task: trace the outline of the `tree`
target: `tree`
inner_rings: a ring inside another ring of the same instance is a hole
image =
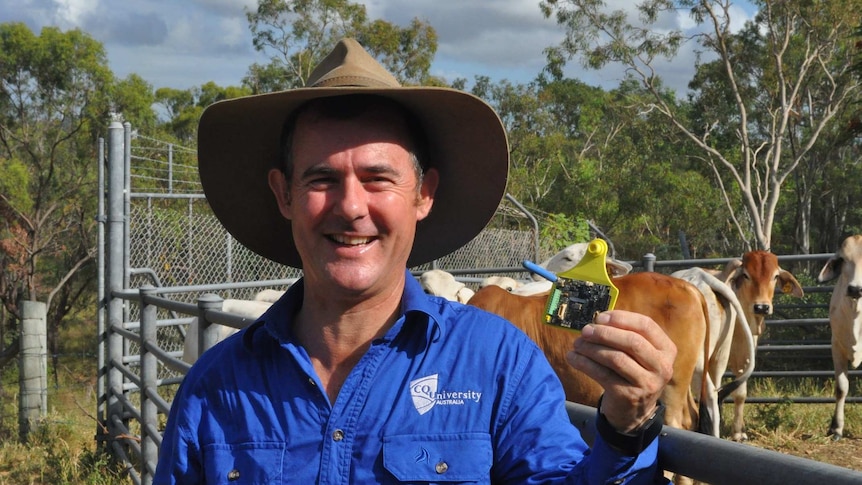
[[[18,301],[22,299],[44,301],[48,304],[49,345],[56,341],[52,335],[77,302],[94,292],[83,291],[96,279],[92,263],[95,251],[96,137],[110,111],[107,95],[112,89],[113,80],[102,45],[79,30],[64,32],[48,26],[37,36],[21,23],[0,24],[0,173],[0,221],[0,299],[10,315],[19,318]]]
[[[633,258],[649,252],[662,256],[678,257],[678,233],[683,230],[703,255],[720,251],[723,241],[716,238],[716,227],[709,216],[724,213],[709,181],[686,164],[686,153],[692,148],[654,112],[637,112],[628,108],[650,95],[632,81],[623,82],[618,89],[608,92],[573,79],[547,80],[541,78],[530,84],[513,84],[507,81],[492,83],[488,77],[478,76],[472,92],[487,100],[500,115],[509,136],[511,159],[509,191],[541,220],[541,226],[567,229],[553,231],[557,237],[584,227],[589,220],[613,239],[617,248]],[[553,251],[578,240],[549,240]],[[665,93],[668,102],[676,103],[671,94]]]
[[[650,100],[636,108],[660,113],[701,151],[698,157],[714,174],[741,239],[749,246],[771,249],[773,228],[782,188],[802,163],[811,158],[819,136],[835,122],[836,113],[859,94],[859,81],[849,74],[853,58],[848,39],[858,20],[854,15],[862,6],[859,1],[810,2],[806,1],[754,2],[761,10],[738,34],[731,30],[731,0],[646,0],[636,4],[640,22],[631,22],[623,11],[606,12],[605,3],[597,0],[543,0],[540,5],[546,17],[554,16],[567,33],[563,42],[546,50],[549,73],[561,77],[563,66],[575,56],[581,56],[585,67],[598,69],[611,62],[623,65],[652,95]],[[657,58],[673,59],[687,40],[682,32],[659,30],[659,22],[680,10],[689,11],[698,28],[692,36],[707,61],[699,66],[699,73],[709,70],[709,75],[693,85],[692,99],[701,109],[699,116],[686,117],[675,104],[669,103],[658,88]],[[740,212],[732,199],[739,196],[745,208]]]
[[[130,122],[135,129],[145,131],[149,133],[155,132],[159,124],[159,120],[152,106],[156,101],[152,86],[137,74],[130,74],[126,78],[115,83],[111,96],[112,102],[112,111],[122,115],[124,121]]]
[[[156,90],[154,100],[157,105],[161,106],[164,118],[160,128],[175,141],[191,146],[195,144],[199,119],[205,108],[215,102],[251,94],[251,90],[243,87],[221,87],[210,81],[198,87],[182,90],[171,88],[160,88]]]
[[[267,65],[253,64],[242,83],[256,93],[268,92],[304,86],[313,69],[341,38],[354,37],[391,72],[404,84],[420,84],[430,80],[435,83],[441,82],[430,77],[428,72],[437,47],[436,31],[428,24],[415,18],[407,28],[401,28],[381,20],[368,21],[365,5],[352,3],[346,0],[259,0],[257,9],[246,13],[256,50],[270,54],[270,61]]]

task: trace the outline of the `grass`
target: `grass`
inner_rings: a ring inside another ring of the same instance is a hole
[[[95,330],[88,324],[80,324],[64,330],[60,338],[59,361],[55,369],[49,361],[49,414],[25,444],[18,440],[17,405],[17,365],[8,366],[0,375],[0,485],[52,484],[128,485],[132,481],[125,476],[120,465],[96,443],[96,357]],[[845,438],[837,442],[825,435],[835,406],[831,404],[794,404],[784,402],[773,404],[746,404],[745,409],[746,429],[752,445],[862,471],[862,406],[848,402],[845,408],[846,415]],[[749,396],[832,396],[832,381],[753,379],[749,384]],[[733,412],[732,404],[723,404],[723,436],[729,435],[729,422]]]
[[[845,408],[845,423],[844,436],[839,442],[826,435],[835,408],[834,404],[795,404],[788,402],[778,403],[746,404],[744,410],[746,429],[749,439],[748,444],[826,463],[862,471],[862,407],[855,403],[846,403]],[[833,392],[831,380],[824,383],[809,379],[803,379],[792,384],[778,383],[771,379],[756,379],[749,383],[749,396],[794,396],[831,397]],[[729,435],[729,424],[733,411],[732,404],[724,404],[722,410],[724,420],[722,429],[724,437]]]
[[[77,484],[98,485],[129,484],[130,480],[125,476],[120,465],[96,443],[96,367],[95,330],[83,324],[62,331],[59,363],[55,368],[49,360],[48,413],[23,443],[19,438],[17,411],[18,387],[17,365],[13,364],[4,369],[0,378],[0,485],[50,484],[55,485]]]

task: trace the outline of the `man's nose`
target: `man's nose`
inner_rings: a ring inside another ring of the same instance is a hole
[[[363,217],[367,214],[367,193],[363,185],[360,181],[353,179],[346,179],[343,184],[342,189],[339,195],[340,199],[335,202],[335,212],[349,220],[354,220]]]

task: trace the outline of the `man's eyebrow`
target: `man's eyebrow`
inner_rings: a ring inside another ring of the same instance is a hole
[[[337,173],[337,171],[331,167],[325,164],[316,164],[309,167],[300,174],[300,178],[302,179],[310,177],[325,175],[331,175]]]
[[[301,173],[300,178],[305,178],[319,176],[327,176],[337,174],[339,171],[326,164],[318,164],[309,167]],[[377,163],[360,167],[360,173],[381,174],[397,174],[400,172],[387,163]]]
[[[363,167],[362,171],[377,174],[396,174],[400,172],[394,168],[390,164],[375,164]]]

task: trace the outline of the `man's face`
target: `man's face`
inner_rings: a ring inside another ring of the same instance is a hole
[[[295,244],[303,262],[304,275],[309,285],[321,285],[334,291],[344,290],[357,295],[370,295],[391,290],[403,280],[403,272],[413,244],[417,223],[430,213],[437,182],[437,171],[428,170],[420,187],[409,151],[410,139],[401,116],[385,111],[349,120],[321,120],[307,114],[299,118],[294,136],[292,177],[289,186],[278,170],[270,174],[270,184],[278,200],[281,213],[291,221]]]

